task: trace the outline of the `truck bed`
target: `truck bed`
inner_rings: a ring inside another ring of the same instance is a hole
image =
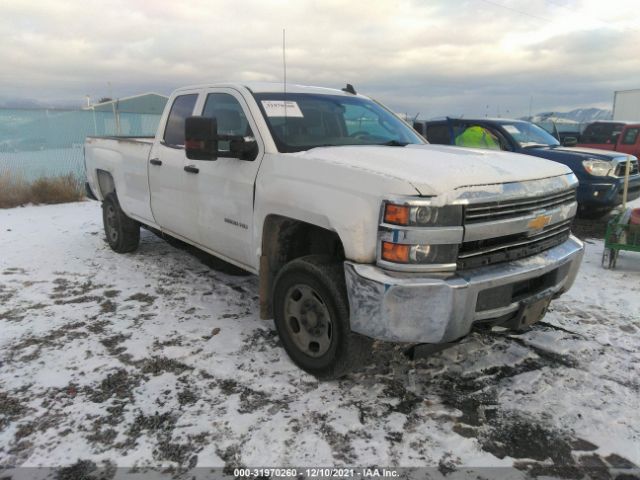
[[[105,192],[110,191],[109,185],[104,183],[109,181],[110,176],[118,186],[118,198],[124,212],[131,217],[154,224],[150,204],[150,196],[147,170],[149,157],[155,137],[111,136],[107,137],[87,137],[84,145],[87,180],[92,191],[97,198],[102,200]]]

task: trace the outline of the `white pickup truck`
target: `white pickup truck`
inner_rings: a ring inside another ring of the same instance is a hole
[[[274,319],[283,346],[296,365],[321,378],[339,377],[367,357],[373,339],[414,344],[445,344],[466,336],[474,326],[483,325],[522,329],[542,318],[551,300],[571,287],[583,255],[583,244],[569,233],[576,210],[576,176],[562,164],[516,154],[431,145],[382,105],[348,88],[342,90],[275,84],[224,84],[181,88],[171,95],[155,138],[88,138],[84,147],[89,192],[102,202],[106,240],[116,252],[131,252],[138,246],[141,226],[181,240],[259,276],[260,316]]]

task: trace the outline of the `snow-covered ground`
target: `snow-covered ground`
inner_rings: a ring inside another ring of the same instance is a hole
[[[395,346],[377,344],[374,366],[337,382],[319,382],[293,366],[280,346],[272,322],[259,320],[256,277],[223,275],[144,230],[139,251],[125,255],[113,254],[103,239],[100,207],[95,201],[85,203],[0,210],[0,473],[3,466],[59,466],[86,460],[102,464],[187,470],[195,466],[283,466],[287,465],[432,466],[444,473],[466,467],[515,466],[522,472],[573,477],[596,467],[640,465],[640,254],[622,253],[615,272],[600,268],[601,240],[587,240],[585,261],[572,292],[555,301],[548,316],[528,333],[517,335],[475,333],[451,349],[412,362]]]

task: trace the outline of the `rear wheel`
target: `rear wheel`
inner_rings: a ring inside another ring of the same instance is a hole
[[[276,328],[286,351],[294,363],[304,370],[319,378],[328,379],[340,377],[364,363],[371,349],[371,340],[350,331],[348,303],[342,263],[330,257],[314,255],[296,259],[285,265],[276,278],[273,302]]]
[[[140,227],[139,223],[127,216],[122,210],[120,206],[115,191],[106,195],[102,204],[103,214],[103,223],[107,241],[112,249],[119,253],[125,253],[135,251],[139,245],[140,233]]]

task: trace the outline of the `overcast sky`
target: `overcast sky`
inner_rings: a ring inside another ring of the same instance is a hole
[[[295,1],[273,0],[248,1],[238,0],[114,0],[1,0],[0,11],[0,100],[31,98],[53,103],[81,103],[87,93],[95,99],[112,93],[116,98],[148,91],[168,94],[173,88],[189,84],[222,81],[282,81],[282,29],[286,27],[288,82],[336,87],[352,82],[358,91],[376,97],[397,111],[426,118],[448,114],[520,116],[528,114],[531,101],[535,112],[593,106],[611,108],[613,90],[640,88],[640,12],[637,1],[569,0],[366,1],[348,0]]]

